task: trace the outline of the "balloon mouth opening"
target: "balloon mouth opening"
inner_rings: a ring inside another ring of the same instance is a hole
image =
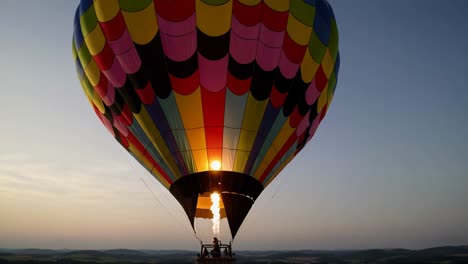
[[[212,161],[210,165],[210,169],[214,171],[219,171],[221,169],[221,165],[220,161],[216,160]]]

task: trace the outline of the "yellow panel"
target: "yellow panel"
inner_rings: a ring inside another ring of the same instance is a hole
[[[286,121],[276,138],[274,140],[271,147],[270,148],[267,152],[263,160],[265,163],[265,165],[261,164],[257,170],[254,174],[257,179],[259,179],[268,165],[269,165],[276,155],[276,154],[284,145],[291,135],[295,130],[295,128],[290,127],[289,121]]]
[[[84,70],[86,75],[88,78],[90,82],[94,87],[97,86],[100,80],[100,74],[101,74],[100,70],[98,66],[95,62],[94,60],[91,60]]]
[[[239,0],[239,2],[245,5],[251,6],[255,6],[259,4],[262,1],[260,0]]]
[[[94,94],[94,86],[93,88],[86,77],[84,77],[80,82],[84,92],[88,100],[91,102]]]
[[[127,27],[134,42],[143,45],[149,43],[153,39],[157,32],[158,28],[154,6],[153,1],[148,7],[141,11],[135,12],[130,12],[122,11]]]
[[[153,145],[161,155],[163,159],[169,166],[174,175],[178,178],[180,177],[180,173],[176,164],[166,144],[161,137],[160,133],[156,126],[144,107],[142,107],[140,113],[134,113],[134,116]]]
[[[310,83],[314,77],[319,66],[319,64],[314,60],[310,54],[309,50],[307,49],[303,60],[301,66],[301,74],[302,78],[305,83]]]
[[[243,173],[249,156],[250,154],[250,152],[243,151],[237,150],[236,154],[235,159],[233,170],[235,172]]]
[[[192,154],[197,168],[197,172],[205,171],[209,171],[208,164],[207,150],[205,149],[203,150],[192,150]]]
[[[98,92],[94,92],[93,100],[93,104],[97,107],[102,114],[106,113],[105,112],[105,108],[103,103],[101,99],[97,93]]]
[[[195,217],[197,218],[212,219],[213,217],[213,215],[210,209],[200,209],[198,207],[195,213]],[[226,214],[225,209],[221,209],[220,212],[220,218],[222,219],[226,218]]]
[[[196,128],[204,127],[203,111],[202,106],[201,91],[200,87],[191,94],[187,95],[181,95],[174,93],[177,104],[184,126],[185,130]]]
[[[168,189],[169,189],[170,185],[165,179],[165,178],[160,175],[158,175],[156,170],[153,167],[153,165],[133,144],[129,141],[129,151],[133,153],[138,160],[146,166],[146,167],[151,169],[151,173]]]
[[[319,97],[317,107],[317,113],[320,113],[325,105],[327,104],[328,98],[328,84],[325,89],[322,92]]]
[[[120,9],[119,5],[118,0],[94,0],[94,5],[96,14],[98,21],[102,22],[106,22],[112,20],[118,13]]]
[[[260,125],[263,116],[267,105],[269,101],[267,100],[259,101],[254,98],[251,93],[249,93],[244,114],[243,122],[242,125],[242,129],[249,131],[257,131]]]
[[[73,61],[76,61],[77,59],[77,55],[78,57],[75,43],[74,39],[72,42],[72,53]]]
[[[232,1],[228,1],[226,4],[216,6],[205,3],[201,0],[196,0],[196,11],[197,27],[204,33],[210,36],[220,36],[224,34],[229,30],[231,26],[232,10]]]
[[[190,143],[190,148],[193,150],[197,150],[206,149],[206,141],[204,128],[198,128],[196,129],[187,129],[186,132],[187,137]]]
[[[328,96],[328,103],[327,101],[328,108],[330,106],[333,99],[334,94],[333,93],[329,93]]]
[[[328,79],[330,77],[333,71],[334,65],[333,59],[328,48],[327,48],[324,56],[322,62],[322,67]]]
[[[264,0],[265,4],[271,8],[272,9],[279,12],[284,12],[289,10],[289,0]]]
[[[269,100],[258,101],[249,93],[247,101],[241,130],[237,147],[238,150],[234,164],[234,170],[239,172],[243,171],[248,158],[249,153],[245,153],[238,151],[240,150],[247,151],[251,150],[265,111],[267,104]]]
[[[302,46],[304,46],[308,45],[312,31],[312,28],[304,24],[299,21],[291,14],[289,14],[287,27],[287,31],[292,40],[298,44]]]
[[[90,52],[90,54],[94,56],[100,53],[103,49],[105,45],[106,41],[102,31],[100,27],[99,26],[94,28],[94,30],[89,33],[84,39],[87,46]]]
[[[209,193],[204,193],[203,195],[199,195],[198,197],[197,208],[202,209],[210,209],[210,208],[212,204],[211,198]],[[224,207],[224,205],[221,197],[220,202],[220,208],[223,209]]]

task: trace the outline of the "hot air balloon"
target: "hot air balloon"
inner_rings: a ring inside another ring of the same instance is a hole
[[[338,34],[335,18],[329,3],[323,0],[82,0],[77,9],[74,23],[73,54],[79,79],[85,94],[99,119],[116,140],[172,194],[182,206],[192,226],[195,218],[212,218],[210,194],[220,194],[220,218],[227,218],[232,237],[235,237],[244,219],[259,195],[303,148],[312,137],[325,115],[334,95],[339,69]]]

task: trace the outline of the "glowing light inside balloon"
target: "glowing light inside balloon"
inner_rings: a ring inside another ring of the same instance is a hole
[[[214,236],[215,235],[219,235],[220,233],[220,195],[216,192],[215,192],[210,195],[212,205],[210,208],[211,211],[213,215],[212,221],[213,225],[212,228]]]
[[[216,170],[216,171],[221,169],[221,163],[219,161],[215,160],[216,161],[212,161],[210,166],[211,168],[211,170]]]

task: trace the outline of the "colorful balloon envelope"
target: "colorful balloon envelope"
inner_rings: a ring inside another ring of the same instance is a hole
[[[184,209],[193,227],[195,217],[211,218],[209,194],[216,191],[222,196],[221,217],[227,217],[233,238],[254,202],[260,194],[313,136],[325,115],[334,95],[339,68],[338,33],[334,13],[326,0],[94,0],[82,0],[78,7],[75,17],[73,53],[79,78],[84,91],[98,118],[121,145],[164,186],[168,188]]]

